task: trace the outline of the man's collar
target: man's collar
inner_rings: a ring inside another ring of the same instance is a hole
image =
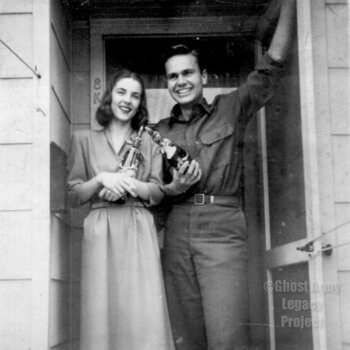
[[[198,116],[200,117],[211,112],[212,108],[207,102],[205,98],[202,98],[201,102],[194,106],[192,112],[192,116],[191,114],[190,120],[197,117]],[[182,116],[181,109],[179,104],[176,104],[171,111],[170,115],[169,124],[170,126],[174,123],[186,124],[190,121],[182,118]]]

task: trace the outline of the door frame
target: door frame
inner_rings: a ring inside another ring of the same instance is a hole
[[[323,259],[322,254],[315,254],[311,257],[307,253],[298,251],[296,248],[303,245],[308,241],[320,235],[320,205],[318,175],[316,126],[314,84],[314,75],[311,28],[311,0],[297,0],[298,32],[299,57],[302,136],[304,160],[304,173],[306,206],[307,238],[276,249],[271,250],[268,205],[266,154],[266,143],[264,119],[264,109],[260,111],[259,123],[261,150],[263,159],[264,203],[266,250],[266,259],[268,271],[281,265],[287,265],[304,262],[309,263],[310,284],[323,285]],[[190,35],[207,35],[212,33],[232,36],[232,32],[254,33],[257,18],[249,17],[246,21],[242,21],[242,17],[232,17],[205,17],[154,19],[141,18],[137,19],[91,19],[90,24],[90,95],[91,129],[98,129],[99,127],[95,120],[95,114],[101,95],[105,88],[105,62],[104,35],[155,36]],[[315,349],[326,350],[327,346],[325,328],[319,327],[313,330],[313,343]],[[273,324],[272,291],[268,293],[269,302],[270,349],[275,350]],[[325,325],[325,308],[315,308],[312,312],[312,318],[316,318]],[[324,293],[310,293],[311,302],[324,305],[325,300]],[[313,245],[316,252],[321,248],[321,242],[316,240]],[[271,273],[267,272],[267,281],[271,281]]]
[[[203,36],[216,34],[219,35],[231,35],[234,33],[242,33],[246,35],[254,33],[257,16],[248,16],[243,18],[242,16],[229,16],[225,17],[201,17],[169,18],[165,19],[161,18],[131,18],[127,19],[123,18],[113,19],[91,19],[90,24],[90,101],[91,129],[100,129],[95,120],[95,113],[99,103],[98,99],[100,98],[105,88],[105,56],[104,39],[105,36],[151,36],[155,37],[160,36],[164,37],[177,35],[182,36],[194,36],[198,35]]]
[[[262,172],[264,193],[263,204],[264,209],[265,239],[266,286],[273,286],[272,270],[284,266],[308,262],[310,286],[324,286],[323,267],[322,241],[317,239],[313,243],[314,252],[310,253],[296,249],[322,235],[321,227],[319,177],[317,143],[316,117],[314,88],[315,80],[314,75],[312,31],[311,10],[311,0],[297,0],[297,22],[299,62],[299,79],[301,114],[303,159],[305,192],[306,225],[307,237],[276,248],[271,248],[271,233],[270,228],[267,157],[266,129],[264,108],[259,112],[258,125],[262,162]],[[326,316],[325,308],[311,308],[311,317],[321,326],[312,328],[313,348],[321,350],[327,350]],[[270,350],[276,350],[274,321],[273,288],[266,288],[268,299],[269,334],[270,344]],[[310,287],[310,302],[314,305],[325,305],[325,295],[321,288],[314,288]]]

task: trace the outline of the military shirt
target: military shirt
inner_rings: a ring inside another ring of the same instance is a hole
[[[198,161],[202,172],[202,179],[190,188],[184,195],[176,196],[176,200],[198,193],[210,195],[233,196],[241,196],[241,180],[243,168],[243,147],[244,133],[248,122],[255,113],[271,99],[284,69],[282,64],[271,59],[268,54],[265,54],[255,68],[248,76],[245,82],[236,89],[230,93],[217,95],[210,106],[203,97],[201,104],[196,105],[188,122],[182,118],[180,106],[176,104],[172,109],[170,117],[162,120],[157,124],[156,128],[162,136],[170,139],[188,152],[192,158]]]

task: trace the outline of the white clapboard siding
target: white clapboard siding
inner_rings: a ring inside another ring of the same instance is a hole
[[[335,227],[350,221],[350,115],[349,90],[350,86],[349,61],[350,44],[349,37],[349,2],[345,0],[326,0],[325,10],[326,14],[328,75],[329,81],[330,112],[332,139],[331,149],[324,149],[324,153],[331,153],[333,162],[332,166],[334,182]],[[350,244],[335,249],[333,255],[337,262],[337,284],[340,292],[336,295],[330,295],[340,304],[341,343],[343,349],[350,349],[350,303],[349,299],[350,287]],[[336,231],[336,245],[350,243],[350,224],[339,227]]]
[[[338,248],[337,251],[338,267],[339,271],[341,271],[345,273],[349,273],[350,259],[350,245],[345,245],[346,243],[350,242],[350,225],[345,225],[337,229],[337,245],[344,245],[344,246]],[[336,206],[336,214],[337,222],[342,223],[348,222],[349,220],[350,207],[350,203],[337,203]],[[350,316],[350,309],[347,310]]]
[[[349,14],[348,5],[339,3],[337,4],[331,4],[326,7],[327,31],[328,65],[329,63],[329,67],[349,67]]]
[[[0,330],[1,328],[0,345],[0,349],[19,350],[27,350],[30,348],[31,328],[31,282],[26,280],[2,280],[0,283]]]
[[[31,265],[31,261],[32,247],[31,243],[32,237],[32,211],[0,211],[0,286],[2,280],[30,280],[32,276]]]
[[[349,94],[350,86],[350,75],[349,68],[329,68],[328,72],[329,78],[330,100],[330,107],[332,119],[332,134],[345,134],[350,135],[350,92]]]
[[[336,202],[350,202],[350,156],[349,158],[350,150],[350,135],[348,136],[334,136],[333,139],[334,165],[333,170],[334,170]],[[350,217],[347,219],[350,220]]]
[[[0,36],[2,41],[6,43],[9,47],[27,63],[31,66],[33,62],[32,57],[32,37],[33,33],[32,28],[32,15],[29,13],[23,13],[19,14],[13,13],[3,14],[2,13],[0,23]],[[0,78],[15,78],[32,77],[31,71],[7,48],[1,43],[0,46]]]
[[[31,144],[2,144],[0,147],[0,195],[1,199],[0,204],[0,211],[11,210],[30,210],[32,207],[33,191],[32,182],[33,184],[33,171],[32,166],[33,148]]]
[[[4,144],[17,143],[31,143],[33,135],[32,124],[32,116],[33,106],[32,102],[33,84],[32,78],[12,79],[0,79],[0,143]]]
[[[350,291],[350,272],[343,272],[339,271],[339,277],[338,281],[340,288],[341,286],[339,295],[340,299],[339,301],[342,306],[341,309],[342,328],[341,326],[342,338],[343,344],[350,344],[350,319],[349,315],[350,309],[350,297],[349,299]]]
[[[23,13],[27,12],[31,13],[32,11],[32,1],[24,0],[15,0],[17,1],[11,0],[1,0],[0,3],[0,12],[1,14],[10,13]]]

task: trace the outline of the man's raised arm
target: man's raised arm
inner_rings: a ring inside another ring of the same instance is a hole
[[[296,0],[281,0],[279,1],[272,1],[270,7],[270,11],[274,12],[276,9],[271,9],[271,8],[279,5],[278,2],[281,4],[280,8],[280,12],[278,22],[270,44],[268,49],[268,53],[271,58],[275,61],[279,62],[283,62],[286,58],[292,41],[295,28],[294,29],[296,10]],[[264,33],[260,33],[260,36],[264,36]],[[264,30],[262,27],[260,30]]]

